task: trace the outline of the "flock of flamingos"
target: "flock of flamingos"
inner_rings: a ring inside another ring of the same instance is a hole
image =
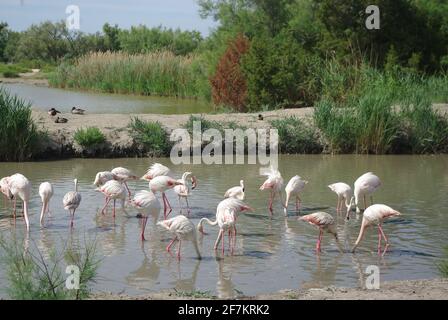
[[[99,191],[105,196],[105,204],[101,211],[103,215],[109,203],[113,200],[113,214],[115,218],[116,200],[121,201],[121,206],[124,210],[126,201],[136,209],[142,219],[141,228],[141,240],[145,241],[145,228],[150,215],[157,222],[161,208],[161,204],[155,194],[160,193],[163,203],[164,219],[156,224],[175,235],[165,250],[169,251],[175,242],[178,241],[177,256],[180,260],[181,244],[184,239],[192,242],[199,260],[201,256],[197,241],[198,232],[204,234],[204,223],[219,227],[219,233],[214,246],[216,251],[220,243],[224,254],[224,235],[228,232],[229,242],[232,254],[236,243],[237,231],[236,227],[238,214],[254,210],[244,202],[245,196],[244,180],[240,180],[240,185],[230,189],[224,194],[225,199],[218,204],[216,212],[216,219],[212,221],[206,218],[201,219],[197,226],[186,216],[182,214],[184,209],[180,201],[185,200],[187,216],[190,212],[188,197],[197,184],[197,178],[190,172],[185,172],[180,180],[171,177],[170,168],[155,162],[141,179],[149,182],[149,190],[138,191],[133,198],[126,182],[139,179],[130,170],[120,167],[107,171],[97,173],[94,183]],[[389,217],[400,216],[399,212],[383,204],[373,204],[372,194],[381,186],[381,181],[377,176],[370,172],[358,178],[354,184],[354,191],[348,184],[340,182],[328,186],[338,197],[336,209],[338,213],[343,211],[344,205],[346,210],[346,219],[350,219],[350,213],[355,206],[357,213],[361,213],[360,202],[363,202],[363,217],[360,232],[352,251],[354,252],[361,241],[367,227],[376,224],[378,228],[378,254],[381,254],[381,243],[383,238],[386,244],[383,254],[385,254],[389,243],[382,227],[383,221]],[[286,215],[290,199],[295,200],[296,210],[299,211],[301,203],[300,194],[308,182],[297,176],[293,177],[285,187],[286,199],[283,203],[281,194],[284,182],[280,172],[273,167],[264,174],[268,177],[259,190],[270,190],[269,209],[272,216],[273,210],[273,203],[277,194]],[[13,201],[13,214],[16,219],[16,203],[19,198],[23,201],[23,215],[27,230],[30,228],[28,216],[28,203],[31,197],[31,185],[29,179],[18,173],[0,180],[0,189],[4,196],[6,201]],[[326,212],[317,212],[298,218],[318,227],[319,235],[316,246],[316,251],[321,252],[321,243],[324,232],[332,234],[335,239],[340,250],[334,217]],[[64,209],[70,211],[72,228],[75,213],[81,202],[82,197],[78,190],[78,182],[76,178],[74,191],[68,192],[63,199]],[[39,222],[43,227],[45,215],[49,213],[49,204],[53,194],[53,188],[50,182],[43,182],[38,189],[42,202],[42,208]],[[171,189],[178,195],[181,215],[168,219],[172,208],[165,193]],[[372,205],[367,207],[366,197],[370,196]]]

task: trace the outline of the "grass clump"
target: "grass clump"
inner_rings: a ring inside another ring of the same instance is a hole
[[[24,250],[22,245],[15,241],[6,241],[0,238],[1,260],[5,267],[8,284],[6,290],[10,298],[20,300],[59,300],[74,299],[78,300],[88,298],[90,293],[90,286],[95,280],[100,261],[96,257],[96,243],[85,244],[83,248],[73,245],[68,248],[65,246],[59,253],[54,249],[48,252],[43,252],[35,243]],[[67,265],[73,265],[79,267],[79,288],[70,290],[66,285],[67,278],[69,275],[65,273]]]
[[[144,95],[169,96],[187,98],[199,97],[200,93],[196,85],[198,77],[202,77],[194,67],[195,56],[177,56],[169,51],[160,51],[142,54],[132,54],[121,52],[104,52],[90,53],[79,58],[73,65],[62,63],[50,77],[50,83],[55,86],[65,88],[81,88],[113,93],[128,93]]]
[[[174,288],[176,297],[186,298],[205,299],[212,299],[217,298],[209,291],[194,290],[192,291],[179,291],[175,289]]]
[[[93,148],[102,144],[106,141],[105,135],[103,134],[99,128],[95,127],[89,127],[85,128],[81,128],[76,131],[74,135],[74,140],[81,146],[85,148]]]
[[[439,263],[438,268],[440,273],[444,278],[448,278],[448,247],[446,247],[445,250],[445,256],[444,261],[443,259],[441,263]]]
[[[299,118],[293,117],[288,117],[288,118],[270,121],[273,128],[278,130],[279,140],[279,148],[281,153],[296,154],[312,154],[321,153],[323,149],[322,144],[321,146],[319,135],[316,129]]]
[[[438,113],[432,104],[434,100],[444,101],[446,94],[442,88],[441,77],[437,80],[408,75],[392,74],[383,74],[368,68],[361,68],[359,77],[356,83],[356,90],[352,90],[344,100],[332,98],[330,94],[317,103],[315,108],[314,119],[315,124],[326,141],[328,152],[335,153],[384,154],[391,153],[440,153],[448,151],[448,117]],[[434,88],[439,88],[440,92],[436,93]]]
[[[31,109],[31,104],[20,99],[16,96],[11,94],[0,86],[0,161],[22,161],[30,159],[37,154],[39,148],[40,134],[32,118]]]
[[[0,63],[0,75],[1,75],[6,78],[15,78],[19,77],[19,73],[25,73],[30,71],[30,69],[26,67],[19,64],[10,64]]]
[[[154,122],[144,121],[136,117],[133,117],[129,125],[129,130],[132,137],[139,147],[143,152],[150,156],[157,157],[169,155],[171,144],[169,140],[168,136],[165,130],[162,125],[158,122]]]

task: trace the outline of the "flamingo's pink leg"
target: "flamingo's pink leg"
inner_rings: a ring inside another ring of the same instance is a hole
[[[113,216],[115,219],[116,213],[116,199],[114,199],[113,202]]]
[[[127,189],[128,193],[129,200],[131,197],[131,193],[126,181],[124,181],[125,188]]]
[[[169,209],[168,214],[167,212],[167,216],[172,212],[172,208],[167,197],[165,193],[164,194],[167,206]]]
[[[14,196],[13,211],[13,216],[15,220],[16,218],[16,205],[17,201],[15,197]]]
[[[224,230],[220,229],[218,236],[215,242],[214,248],[215,252],[217,249],[222,236],[223,236],[223,231]]]
[[[143,241],[145,241],[145,235],[144,237],[145,231],[145,230],[148,218],[146,217],[143,218],[141,223],[142,223],[141,239]]]
[[[224,250],[225,244],[225,239],[224,232],[222,232],[222,241],[221,245],[222,249],[222,253],[224,256],[225,248]]]
[[[389,244],[388,240],[382,228],[381,224],[377,225],[379,226],[379,230],[384,239],[387,245],[388,244]]]
[[[321,251],[321,242],[323,233],[321,228],[319,231],[319,235],[318,240],[316,246],[316,251],[319,252]]]
[[[273,199],[274,201],[273,196],[273,192],[272,190],[270,194],[269,209],[272,215],[273,209]]]
[[[171,241],[167,247],[166,246],[166,251],[170,252],[170,250],[172,246],[177,239],[177,236],[175,236]]]
[[[185,198],[186,202],[187,208],[188,217],[190,217],[190,213],[191,211],[189,206],[188,197]]]
[[[183,241],[179,240],[178,248],[177,255],[178,260],[180,260],[181,256],[180,257],[181,243]]]
[[[105,212],[105,211],[111,199],[112,198],[106,197],[105,200],[105,204],[102,209],[101,212],[104,216]]]
[[[382,254],[381,253],[381,243],[382,237],[380,229],[380,227],[378,224],[378,255]]]

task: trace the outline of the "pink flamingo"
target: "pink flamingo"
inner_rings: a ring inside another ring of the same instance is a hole
[[[296,211],[299,211],[301,204],[300,194],[308,183],[308,181],[302,179],[300,176],[296,175],[290,180],[285,188],[286,195],[286,199],[284,207],[284,211],[285,215],[287,215],[287,211],[289,200],[291,196],[295,196],[296,198]]]
[[[270,189],[270,199],[268,207],[269,208],[271,215],[273,211],[273,202],[275,198],[275,195],[278,194],[281,202],[281,189],[283,185],[283,179],[279,171],[278,170],[271,167],[269,171],[268,169],[263,175],[268,177],[266,181],[261,185],[260,190]],[[283,202],[282,205],[283,207]]]
[[[118,180],[118,178],[116,175],[109,171],[102,171],[104,172],[99,172],[97,173],[93,184],[98,187],[100,187],[110,180]]]
[[[359,214],[361,211],[358,204],[361,197],[363,197],[364,203],[364,211],[367,207],[366,195],[370,195],[371,203],[373,205],[373,199],[372,195],[381,185],[381,180],[375,175],[371,171],[359,177],[355,182],[354,187],[354,191],[356,210]]]
[[[315,226],[319,228],[319,236],[316,245],[316,252],[321,252],[321,244],[323,236],[324,231],[333,235],[334,236],[339,248],[339,242],[336,229],[335,221],[333,217],[329,214],[325,212],[317,212],[301,217],[297,220],[302,220],[307,222],[310,224]]]
[[[43,182],[39,187],[39,194],[41,198],[42,202],[42,208],[40,218],[40,225],[43,226],[43,222],[45,213],[49,213],[49,207],[50,201],[53,195],[53,186],[48,182]]]
[[[388,239],[385,234],[383,230],[382,225],[383,221],[388,218],[401,215],[401,213],[385,205],[380,204],[376,204],[369,207],[364,211],[363,216],[360,232],[352,251],[354,253],[359,244],[363,238],[366,228],[373,224],[378,224],[378,254],[381,254],[381,241],[383,237],[386,245],[383,255],[385,254],[389,245]]]
[[[135,175],[129,170],[125,168],[121,167],[117,167],[112,170],[111,173],[115,175],[115,180],[116,180],[123,183],[126,188],[128,192],[128,196],[129,198],[131,197],[131,193],[129,188],[127,184],[127,181],[132,180],[136,180],[139,178]]]
[[[189,216],[190,212],[190,209],[188,201],[188,198],[191,192],[187,182],[187,178],[191,176],[191,190],[194,190],[197,186],[197,180],[195,176],[193,176],[191,172],[186,172],[181,176],[183,177],[177,181],[181,183],[182,184],[177,185],[173,188],[174,192],[178,195],[179,203],[181,210],[180,210],[182,214],[183,209],[181,201],[181,198],[185,199],[187,207],[187,212]]]
[[[124,204],[126,197],[126,190],[121,183],[115,180],[111,180],[109,181],[108,181],[102,186],[96,189],[96,191],[98,191],[104,194],[106,198],[106,201],[104,206],[102,209],[102,214],[104,214],[107,206],[112,199],[113,201],[113,217],[115,217],[116,207],[116,200],[121,200],[122,202],[122,209],[124,209]]]
[[[162,176],[169,176],[170,174],[170,169],[167,167],[159,163],[155,163],[147,170],[146,174],[140,179],[143,180],[148,181],[148,182],[157,177]]]
[[[145,241],[145,237],[144,234],[149,214],[154,218],[154,224],[158,219],[161,207],[159,200],[157,199],[152,191],[148,191],[142,190],[135,194],[134,197],[130,202],[131,206],[132,206],[138,210],[142,217],[141,238],[142,241]]]
[[[64,209],[69,211],[71,216],[71,227],[73,227],[74,223],[74,217],[76,209],[78,208],[80,204],[82,199],[81,195],[78,191],[78,180],[74,178],[75,190],[73,191],[67,192],[63,199],[63,203]]]
[[[16,218],[16,204],[18,196],[23,202],[23,212],[27,230],[28,232],[30,228],[28,214],[28,203],[31,197],[31,184],[27,178],[21,174],[15,174],[7,178],[7,183],[11,193],[14,198],[14,207],[13,211],[14,219]]]
[[[164,206],[164,220],[166,220],[167,216],[172,212],[172,208],[165,193],[168,190],[173,188],[178,185],[182,185],[182,183],[170,177],[166,176],[159,176],[157,177],[152,179],[149,183],[149,188],[153,193],[160,192],[162,193],[162,197]]]
[[[10,177],[5,177],[0,180],[0,191],[3,195],[4,196],[5,204],[5,206],[8,201],[8,200],[12,200],[13,196],[11,193],[7,180]]]
[[[244,180],[240,180],[240,185],[238,186],[233,187],[227,190],[225,194],[224,193],[224,198],[235,198],[244,201],[245,197],[245,189]]]
[[[346,219],[349,220],[349,215],[352,208],[353,204],[354,201],[352,188],[347,184],[346,183],[338,182],[340,183],[335,183],[328,186],[332,191],[336,193],[338,198],[337,201],[336,211],[341,212],[345,200],[345,205],[347,210],[346,215]]]
[[[162,221],[157,223],[157,225],[162,227],[166,230],[175,235],[171,242],[169,244],[166,249],[169,253],[174,242],[179,241],[177,253],[177,257],[180,261],[181,244],[183,240],[188,240],[192,242],[197,255],[198,259],[201,259],[201,255],[199,249],[197,241],[197,235],[195,226],[186,216],[180,215],[170,219]]]
[[[199,233],[205,234],[203,228],[203,223],[205,222],[212,226],[218,225],[220,229],[219,233],[214,245],[214,250],[216,251],[220,242],[222,241],[222,254],[224,254],[224,240],[225,232],[228,231],[229,243],[233,254],[234,247],[236,243],[236,239],[237,233],[236,226],[237,214],[242,212],[246,212],[253,211],[253,209],[240,200],[235,198],[229,198],[220,202],[217,207],[216,214],[216,218],[214,222],[206,218],[201,219],[197,227]]]

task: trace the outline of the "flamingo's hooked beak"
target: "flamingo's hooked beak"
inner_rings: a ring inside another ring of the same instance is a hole
[[[192,190],[194,190],[197,186],[197,178],[194,176],[191,177],[192,186]]]

